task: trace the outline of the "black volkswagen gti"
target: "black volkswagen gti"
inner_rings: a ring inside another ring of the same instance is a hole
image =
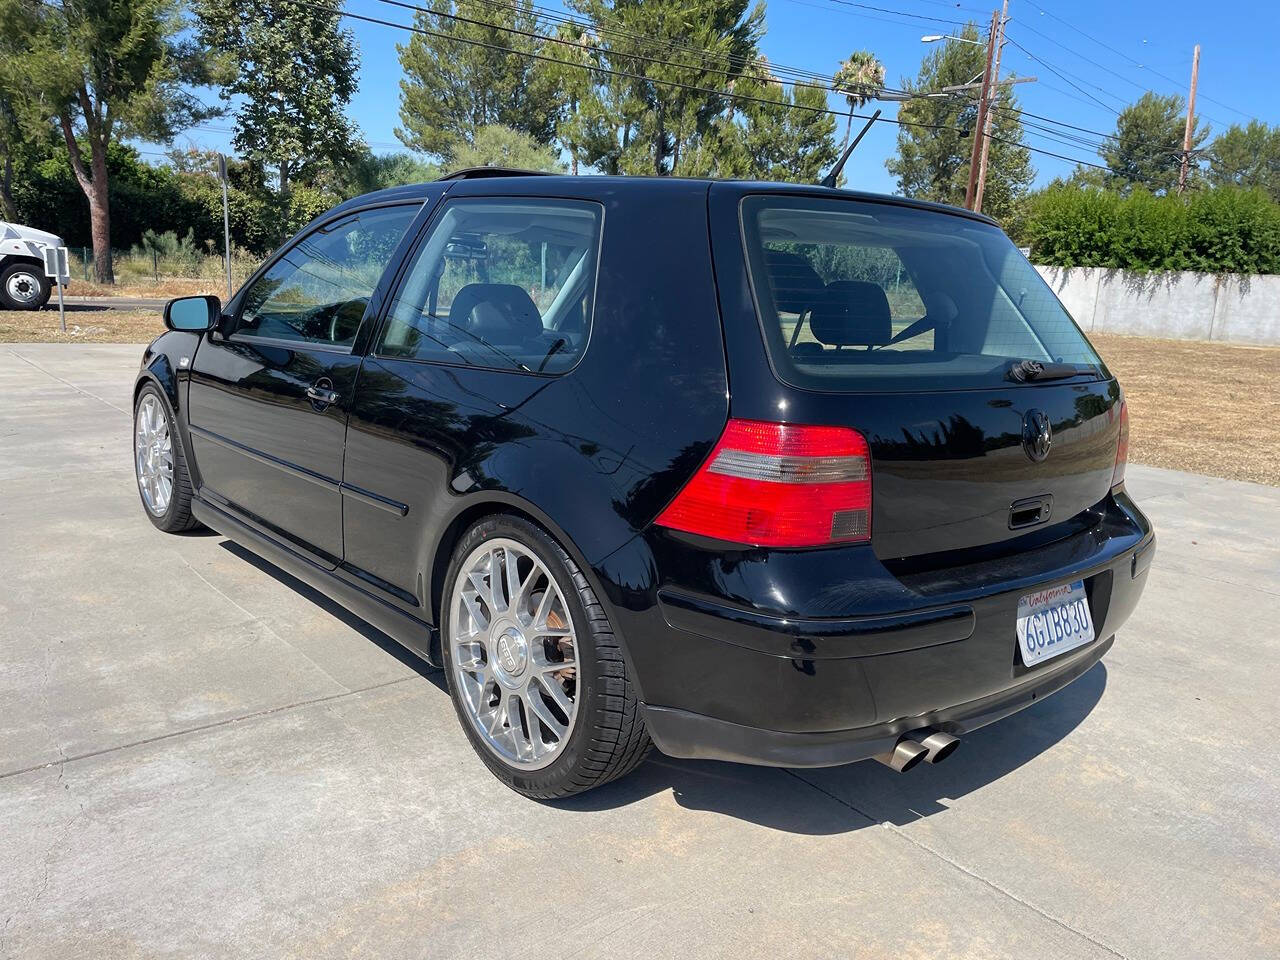
[[[528,797],[555,798],[597,786],[636,767],[652,743],[669,755],[791,766],[833,765],[874,757],[898,770],[947,757],[965,733],[1021,709],[1079,677],[1104,655],[1140,597],[1155,549],[1152,527],[1124,490],[1128,422],[1120,387],[1050,290],[993,222],[963,210],[819,187],[671,179],[532,176],[488,169],[364,196],[333,209],[284,245],[225,306],[214,297],[172,300],[165,333],[147,348],[135,391],[135,465],[145,511],[166,532],[205,524],[299,576],[444,670],[462,728],[498,778]]]

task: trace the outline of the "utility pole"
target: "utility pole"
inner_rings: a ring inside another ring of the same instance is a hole
[[[1189,164],[1193,141],[1195,100],[1198,78],[1198,70],[1200,55],[1200,45],[1196,44],[1194,49],[1183,147],[1178,185],[1178,193],[1184,192],[1189,171]]]
[[[983,139],[988,109],[988,100],[991,82],[991,75],[1000,15],[1000,11],[995,11],[992,16],[983,81],[978,108],[978,114],[972,134],[973,139],[968,181],[965,200],[965,208],[974,209],[974,199],[976,192],[978,172],[982,150],[981,143]]]
[[[222,191],[222,202],[224,218],[224,247],[227,296],[229,301],[232,296],[232,277],[230,253],[229,211],[228,196],[228,177],[225,155],[219,154],[218,161],[218,170]]]
[[[981,213],[986,179],[991,131],[994,124],[993,103],[988,103],[982,139],[977,184],[972,209]],[[991,69],[990,100],[995,101],[999,96],[999,80],[1001,57],[1004,41],[1004,36],[1009,0],[1004,0],[999,22],[998,37],[994,46],[994,63]]]

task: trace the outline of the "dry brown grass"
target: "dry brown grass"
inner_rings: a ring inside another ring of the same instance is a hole
[[[124,283],[108,285],[74,279],[66,292],[68,296],[85,297],[161,298],[166,299],[183,296],[202,295],[216,295],[226,299],[226,289],[225,280],[216,279],[182,278],[167,277],[158,282]]]
[[[159,311],[67,310],[67,331],[64,335],[60,328],[57,309],[46,309],[39,311],[0,311],[0,342],[85,342],[108,343],[146,343],[165,330]]]
[[[1228,478],[1280,485],[1280,348],[1227,345],[1213,342],[1161,340],[1094,333],[1089,337],[1123,387],[1129,406],[1131,424],[1130,461]]]
[[[1199,341],[1177,341],[1095,334],[1090,338],[1125,389],[1131,416],[1131,461],[1215,476],[1280,485],[1280,348],[1239,346]],[[0,342],[97,342],[146,343],[164,330],[158,311],[67,311],[68,333],[61,333],[56,309],[34,312],[0,312]]]

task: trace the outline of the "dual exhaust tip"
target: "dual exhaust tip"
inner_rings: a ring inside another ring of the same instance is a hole
[[[901,738],[891,751],[877,755],[875,759],[898,772],[905,772],[924,761],[935,764],[940,762],[952,754],[960,744],[960,740],[956,737],[941,731],[925,729],[907,735]]]

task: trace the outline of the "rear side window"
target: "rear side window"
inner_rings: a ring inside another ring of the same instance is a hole
[[[1009,366],[1023,359],[1077,366],[1082,377],[1102,374],[1099,359],[1050,289],[1000,229],[962,217],[887,204],[799,197],[753,196],[742,201],[742,227],[751,278],[765,338],[777,373],[790,384],[812,389],[845,391],[938,390],[1008,385]]]
[[[385,356],[540,373],[563,373],[573,366],[585,348],[590,333],[602,215],[600,205],[584,201],[510,198],[450,200],[413,259],[408,272],[394,298],[378,352]]]

